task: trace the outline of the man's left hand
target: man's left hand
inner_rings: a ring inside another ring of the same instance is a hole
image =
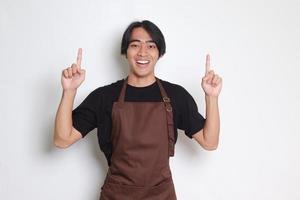
[[[222,78],[212,70],[210,68],[210,56],[211,55],[207,54],[206,59],[206,65],[205,63],[206,68],[205,75],[202,79],[202,81],[201,85],[204,91],[206,96],[214,97],[218,97],[221,91],[222,87]]]

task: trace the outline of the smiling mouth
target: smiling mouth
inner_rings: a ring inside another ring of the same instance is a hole
[[[149,64],[151,62],[148,60],[137,60],[136,63],[140,66],[145,66]]]

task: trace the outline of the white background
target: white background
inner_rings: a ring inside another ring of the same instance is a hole
[[[211,152],[203,150],[195,141],[188,138],[181,131],[176,146],[175,158],[170,159],[178,200],[300,200],[300,194],[300,138],[299,117],[300,85],[299,81],[300,53],[300,3],[296,0],[267,0],[187,1],[90,0],[86,1],[72,0],[62,0],[43,1],[35,0],[1,0],[0,5],[0,110],[1,135],[0,144],[0,199],[7,200],[27,199],[34,200],[69,200],[98,200],[107,167],[106,161],[98,146],[95,129],[85,138],[64,150],[55,148],[52,143],[54,120],[62,92],[60,82],[61,71],[75,61],[78,46],[83,48],[83,66],[86,70],[86,80],[78,90],[74,105],[75,107],[94,89],[122,78],[126,75],[127,67],[126,60],[119,55],[121,37],[128,24],[135,20],[149,19],[159,26],[166,38],[167,53],[156,65],[156,75],[165,80],[182,85],[191,93],[198,105],[199,112],[205,116],[204,93],[200,85],[205,69],[205,54],[210,52],[213,69],[223,78],[223,89],[219,98],[219,103],[221,118],[221,132],[219,148]]]

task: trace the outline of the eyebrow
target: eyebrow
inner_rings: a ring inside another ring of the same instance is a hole
[[[136,39],[132,39],[134,40],[131,40],[130,39],[129,44],[133,42],[141,42],[143,41]],[[147,43],[156,43],[152,40],[148,40],[148,41],[145,42]]]

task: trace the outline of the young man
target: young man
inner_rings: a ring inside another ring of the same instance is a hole
[[[94,128],[98,128],[98,139],[100,148],[106,156],[109,168],[101,193],[100,200],[141,200],[145,199],[158,200],[175,200],[176,196],[169,164],[169,157],[174,155],[174,148],[177,138],[177,129],[182,129],[188,137],[193,138],[206,150],[215,150],[218,144],[220,124],[218,106],[218,98],[222,85],[222,79],[210,69],[210,56],[206,56],[206,72],[201,84],[205,93],[206,109],[206,120],[198,111],[197,106],[191,95],[181,86],[157,78],[154,71],[156,63],[165,53],[165,41],[163,35],[157,26],[150,21],[132,22],[122,36],[121,54],[125,56],[128,62],[130,69],[128,76],[111,84],[100,87],[91,92],[79,106],[72,111],[73,103],[77,89],[84,80],[85,76],[85,70],[81,68],[82,49],[78,49],[77,62],[63,71],[61,79],[63,90],[63,95],[57,113],[55,123],[54,144],[60,148],[66,148],[83,137]]]

